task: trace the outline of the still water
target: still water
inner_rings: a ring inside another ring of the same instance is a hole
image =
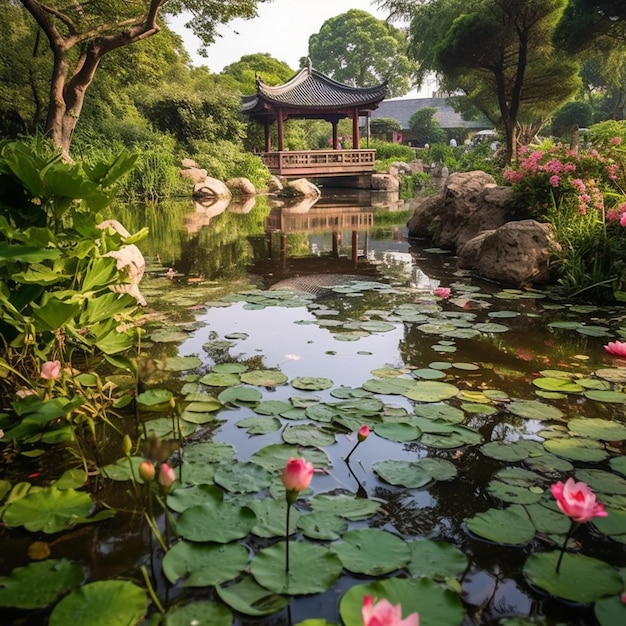
[[[567,423],[582,418],[624,425],[622,362],[605,353],[604,344],[622,337],[623,311],[564,301],[551,291],[518,291],[480,281],[456,269],[454,256],[423,241],[408,241],[406,225],[412,205],[367,192],[349,194],[325,190],[319,203],[284,204],[266,199],[215,207],[184,203],[121,209],[116,216],[132,231],[148,225],[151,237],[140,245],[149,264],[141,289],[148,302],[142,379],[143,389],[166,386],[182,397],[218,364],[240,363],[250,370],[282,371],[288,383],[258,385],[264,401],[334,406],[340,399],[376,398],[384,403],[384,417],[359,414],[298,419],[270,413],[260,414],[281,426],[256,434],[237,423],[260,415],[250,406],[233,404],[187,436],[187,445],[207,440],[233,445],[237,461],[246,462],[270,444],[282,443],[286,428],[313,424],[316,434],[331,434],[332,444],[320,444],[329,458],[329,470],[316,473],[312,483],[313,493],[346,493],[381,503],[379,513],[366,520],[350,521],[350,528],[380,528],[408,540],[425,539],[448,542],[466,554],[467,566],[456,579],[465,612],[463,624],[504,624],[507,617],[534,620],[518,623],[595,625],[593,605],[554,599],[529,583],[522,571],[529,554],[556,549],[564,536],[544,532],[513,545],[473,532],[467,521],[489,510],[524,504],[518,486],[549,503],[549,485],[585,470],[611,471],[610,461],[625,454],[624,442],[587,434],[597,452],[588,457],[559,443],[581,437]],[[94,529],[66,534],[55,551],[88,562],[93,579],[136,576],[136,569],[152,552],[148,532],[138,516],[122,514]],[[342,592],[373,577],[344,571],[330,591],[292,598],[288,607],[267,618],[236,617],[236,624],[293,624],[316,616],[339,624],[338,606]],[[626,568],[626,524],[605,533],[587,523],[576,532],[577,549],[619,568]],[[412,462],[429,458],[444,461],[455,475],[416,486],[381,469],[388,460]],[[168,603],[189,598],[213,598],[212,590],[169,586],[157,570],[157,590]],[[203,364],[197,372],[167,373],[161,365],[174,356],[199,356]],[[103,482],[100,497],[122,508],[127,488]],[[344,460],[357,441],[354,432],[361,420],[372,425],[374,433],[354,451],[349,466]],[[509,450],[524,440],[537,445],[527,456],[483,447],[490,442],[503,442]],[[527,471],[520,483],[496,480],[496,473],[513,468]],[[449,427],[429,432],[424,419],[436,419],[439,411]],[[624,518],[624,501],[600,492]],[[272,542],[253,538],[246,543],[251,552]],[[538,464],[536,457],[554,458],[554,468]],[[435,296],[438,286],[451,289],[448,299]],[[21,535],[13,545],[23,549],[30,539]],[[208,384],[209,392],[217,396],[225,387]],[[594,396],[589,390],[619,394]],[[415,381],[424,386],[405,393]],[[619,488],[626,481],[614,472]],[[390,575],[407,576],[405,568]]]

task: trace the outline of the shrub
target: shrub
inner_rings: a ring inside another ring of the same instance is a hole
[[[376,161],[398,161],[409,162],[415,160],[415,155],[411,147],[405,145],[378,140],[369,140],[370,148],[374,148],[376,151]]]

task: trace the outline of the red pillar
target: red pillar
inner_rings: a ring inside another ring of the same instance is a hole
[[[332,120],[334,121],[330,122],[332,123],[332,145],[334,150],[338,150],[338,138],[337,125],[337,121]]]
[[[352,123],[352,128],[353,142],[352,140],[353,149],[360,149],[359,121],[359,112],[358,108],[354,109]]]
[[[278,141],[278,150],[283,152],[284,148],[284,140],[283,113],[280,108],[277,112],[277,119]]]
[[[265,142],[265,152],[270,152],[271,150],[271,140],[270,125],[269,120],[265,120],[264,124]]]

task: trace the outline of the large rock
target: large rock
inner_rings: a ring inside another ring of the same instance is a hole
[[[551,261],[560,247],[554,239],[551,225],[530,220],[510,221],[494,230],[488,230],[469,240],[458,252],[458,266],[463,269],[470,269],[480,277],[517,288],[522,288],[537,284],[547,283],[550,277]]]
[[[313,197],[317,198],[321,196],[321,192],[318,187],[305,178],[291,180],[286,182],[280,195],[292,197]]]
[[[192,196],[195,198],[207,198],[226,199],[230,200],[232,198],[232,194],[224,182],[211,177],[205,177],[204,181],[195,183]]]
[[[272,175],[268,182],[268,191],[271,193],[275,193],[279,192],[283,190],[283,184],[277,176]]]
[[[399,189],[399,180],[397,176],[392,174],[373,174],[371,178],[371,190],[390,192],[397,192]]]
[[[226,185],[234,194],[246,196],[251,196],[256,194],[256,190],[252,182],[248,178],[242,177],[235,177],[237,178],[232,178],[226,181]]]
[[[415,210],[408,223],[409,237],[431,239],[436,245],[457,250],[469,240],[485,230],[495,229],[514,218],[509,204],[512,191],[510,187],[498,187],[493,177],[482,171],[455,173],[448,176],[443,188],[437,193],[424,199]]]

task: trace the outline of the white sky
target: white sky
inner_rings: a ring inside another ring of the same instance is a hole
[[[195,65],[207,65],[211,72],[218,73],[226,66],[239,60],[242,56],[257,53],[268,53],[278,60],[286,63],[296,71],[299,66],[299,59],[308,54],[308,41],[310,36],[318,32],[325,21],[353,9],[364,10],[380,19],[387,16],[372,5],[370,0],[275,0],[271,2],[259,4],[257,9],[258,17],[252,20],[234,20],[227,25],[220,27],[219,32],[222,36],[208,49],[209,55],[207,59],[197,55],[198,41],[189,30],[182,26],[187,20],[172,21],[171,27],[182,36],[186,47]]]

